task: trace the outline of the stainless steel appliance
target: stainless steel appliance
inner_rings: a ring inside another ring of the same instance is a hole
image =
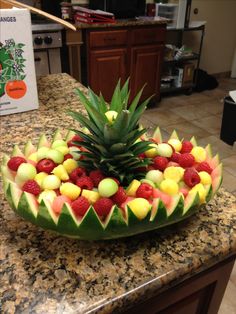
[[[43,18],[32,18],[33,45],[36,74],[36,76],[39,76],[56,73],[61,73],[61,54],[60,50],[62,46],[62,36],[61,31],[64,26]]]

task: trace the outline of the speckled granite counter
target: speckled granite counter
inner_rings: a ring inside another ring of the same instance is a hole
[[[134,303],[151,296],[158,291],[168,288],[171,282],[181,280],[185,276],[189,276],[214,264],[236,251],[236,202],[235,197],[222,189],[211,203],[201,210],[198,214],[183,222],[165,229],[144,234],[135,237],[120,240],[97,242],[85,242],[64,238],[38,228],[17,217],[3,198],[1,189],[0,232],[0,312],[7,313],[64,313],[113,313],[121,311]],[[82,86],[66,74],[44,77],[38,80],[40,104],[39,110],[1,117],[1,152],[9,153],[14,143],[21,145],[28,139],[37,138],[41,132],[46,132],[49,136],[58,128],[68,128],[72,122],[72,118],[65,114],[67,109],[82,110],[81,106],[73,92],[74,88]]]
[[[166,24],[167,24],[168,20],[164,18],[158,17],[139,17],[141,18],[121,19],[117,19],[115,23],[100,23],[95,24],[79,23],[77,22],[75,26],[79,29],[96,28],[104,28],[109,27],[107,28],[116,27],[143,26],[151,25]]]

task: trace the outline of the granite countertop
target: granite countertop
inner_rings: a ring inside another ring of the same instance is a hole
[[[93,24],[81,23],[77,22],[75,26],[79,29],[98,28],[124,27],[135,26],[143,26],[154,25],[167,24],[169,20],[164,18],[158,17],[139,17],[141,18],[121,19],[117,19],[115,23],[99,23]]]
[[[129,238],[118,240],[95,242],[80,241],[61,237],[51,232],[45,231],[25,221],[16,215],[4,199],[1,188],[0,233],[0,312],[7,313],[95,313],[116,313],[122,311],[132,304],[151,296],[188,276],[205,269],[232,254],[236,252],[236,198],[222,188],[215,198],[195,215],[184,221],[175,225]],[[1,117],[1,152],[10,153],[14,144],[22,145],[29,139],[38,139],[40,133],[44,132],[50,137],[57,128],[66,129],[74,123],[71,117],[64,114],[68,108],[83,111],[79,102],[73,91],[77,87],[84,88],[67,74],[43,76],[38,81],[40,108],[33,111]],[[73,127],[78,128],[77,122]]]

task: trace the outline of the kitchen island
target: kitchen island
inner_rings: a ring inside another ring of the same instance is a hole
[[[175,225],[129,238],[109,241],[89,242],[64,238],[51,232],[42,230],[17,216],[5,200],[1,188],[0,235],[0,313],[112,313],[156,313],[161,310],[165,313],[206,313],[217,313],[235,259],[236,249],[236,198],[222,188],[215,198],[195,215],[184,221]],[[1,117],[1,153],[10,154],[15,143],[21,147],[29,138],[36,142],[42,132],[50,138],[57,128],[67,131],[68,127],[79,128],[79,124],[66,114],[68,109],[77,110],[86,113],[74,92],[75,88],[87,89],[66,74],[58,74],[39,78],[38,83],[40,105],[38,110]]]

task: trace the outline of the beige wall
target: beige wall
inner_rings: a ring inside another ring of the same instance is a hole
[[[232,66],[234,51],[236,47],[236,0],[193,0],[191,8],[191,20],[196,20],[207,21],[201,60],[200,67],[212,74],[217,73],[230,71]],[[194,8],[198,8],[199,12],[197,15],[193,14]]]

